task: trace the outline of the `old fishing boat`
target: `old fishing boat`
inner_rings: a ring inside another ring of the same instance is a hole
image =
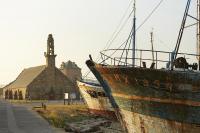
[[[200,27],[199,20],[200,5],[199,0],[198,1],[197,7],[198,11],[197,19],[188,14],[191,0],[187,0],[187,3],[181,26],[178,37],[176,46],[174,52],[157,51],[151,50],[135,49],[135,14],[134,17],[134,21],[133,28],[126,44],[132,44],[133,49],[108,49],[101,52],[102,58],[102,63],[95,63],[90,56],[90,60],[86,61],[87,65],[99,81],[107,93],[116,112],[126,132],[131,133],[200,133],[200,57],[199,53],[195,54],[179,53],[179,48],[185,25],[188,16],[195,19],[197,23],[197,31],[198,48],[199,46]],[[121,56],[115,57],[106,54],[107,51],[121,51]],[[144,58],[146,52],[152,54],[156,58]],[[126,55],[131,52],[132,57],[131,58]],[[147,67],[147,63],[151,63],[150,67]],[[196,59],[197,58],[198,63],[195,63]],[[136,57],[136,52],[139,57]]]
[[[112,119],[116,119],[115,113],[106,94],[101,85],[97,82],[89,80],[83,80],[81,81],[77,81],[77,84],[79,88],[81,94],[84,100],[87,105],[90,112],[90,113],[107,117]]]

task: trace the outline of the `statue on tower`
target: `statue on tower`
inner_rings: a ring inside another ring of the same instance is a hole
[[[54,55],[54,40],[52,34],[50,34],[48,35],[47,46],[47,54],[50,55]]]

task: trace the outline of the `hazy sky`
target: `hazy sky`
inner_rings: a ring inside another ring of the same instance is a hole
[[[85,63],[90,53],[95,59],[101,50],[105,47],[112,34],[115,30],[127,8],[131,0],[0,0],[0,59],[1,63],[0,68],[0,84],[6,84],[14,80],[21,71],[26,68],[45,64],[44,52],[46,51],[46,41],[49,33],[53,34],[55,43],[56,63],[57,67],[59,67],[62,61],[66,61],[70,60],[75,61],[82,69],[83,75],[87,70]],[[175,45],[178,32],[181,22],[185,5],[187,0],[165,0],[154,15],[151,18],[137,33],[137,48],[150,48],[149,41],[149,32],[153,29],[155,37],[155,48],[158,50],[172,50]],[[137,0],[137,26],[141,23],[160,0]],[[190,35],[196,35],[191,32],[196,28],[194,26],[193,30],[186,30],[185,39],[183,40],[185,45],[181,46],[185,53],[195,50],[195,37]],[[130,24],[123,31],[118,40],[110,47],[115,48],[119,46],[116,42],[121,42],[127,35],[130,30]],[[196,6],[191,6],[192,12],[193,13]],[[191,5],[195,5],[194,1]],[[132,7],[128,10],[129,12]]]

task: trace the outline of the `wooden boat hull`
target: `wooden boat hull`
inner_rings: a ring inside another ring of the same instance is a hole
[[[158,70],[154,69],[135,68],[131,67],[109,66],[105,66],[96,64],[91,61],[87,61],[87,64],[92,72],[98,77],[101,76],[106,82],[111,90],[110,91],[115,101],[119,107],[123,125],[128,133],[192,133],[196,133],[200,132],[200,73],[191,71],[171,71],[163,69]]]
[[[87,105],[90,112],[90,113],[98,115],[105,116],[112,119],[116,119],[115,113],[114,110],[111,105],[107,96],[103,95],[106,93],[103,90],[103,88],[99,86],[96,86],[88,84],[85,82],[77,81],[78,86],[81,94],[84,100]],[[94,96],[92,95],[91,94],[91,93],[95,93]],[[100,94],[102,95],[99,95]]]
[[[162,119],[158,117],[154,117],[146,115],[138,114],[140,113],[135,113],[131,111],[126,111],[128,110],[121,109],[121,111],[120,112],[123,117],[124,122],[127,126],[128,130],[129,133],[199,133],[200,129],[200,127],[199,126],[195,124],[191,124],[174,121],[166,120],[167,119]]]

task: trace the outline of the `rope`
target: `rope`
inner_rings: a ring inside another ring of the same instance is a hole
[[[120,21],[120,22],[116,29],[113,33],[111,37],[106,44],[107,45],[109,46],[104,47],[103,51],[104,50],[107,49],[111,46],[113,42],[117,37],[128,21],[128,20],[131,16],[134,11],[134,8],[131,12],[127,18],[124,22],[123,24],[122,23],[133,1],[134,0],[131,0],[128,6],[128,7],[125,12],[121,20]],[[151,12],[138,27],[136,30],[136,31],[140,29],[150,18],[153,14],[160,6],[163,2],[165,0],[160,0],[160,1]],[[131,29],[131,34],[130,34],[127,40],[118,47],[118,49],[122,47],[124,44],[128,42],[132,34],[132,30]],[[85,75],[84,77],[87,77],[89,75],[90,71],[88,71]],[[97,60],[98,63],[100,59],[100,55],[99,55],[96,60]],[[111,56],[118,50],[116,50],[109,56]],[[121,23],[123,25],[120,27]],[[119,27],[119,31],[118,29]],[[130,45],[129,46],[130,48]]]
[[[132,4],[133,0],[131,0],[126,10],[121,19],[119,24],[118,25],[116,29],[111,36],[111,37],[106,44],[106,45],[103,50],[107,49],[111,46],[113,42],[117,37],[128,21],[128,20],[131,16],[133,12],[133,9],[131,12],[128,17],[124,22],[122,25],[122,23],[125,18],[129,8],[130,8],[131,4]],[[89,69],[83,77],[84,78],[85,78],[89,75],[90,71]],[[96,59],[96,60],[98,63],[101,58],[100,57],[100,54]]]
[[[136,30],[136,31],[140,29],[149,19],[153,14],[160,6],[163,2],[165,0],[160,0],[160,1],[151,12],[144,20],[138,27]]]
[[[151,12],[144,20],[138,27],[136,30],[137,31],[146,23],[153,14],[160,6],[164,0],[160,0],[160,1],[155,7],[154,9],[153,7],[153,10]],[[125,46],[121,56],[120,59],[120,61],[124,53],[124,51],[127,45],[128,41],[127,39],[127,42]],[[133,13],[132,11],[131,14]],[[130,39],[129,37],[128,39]],[[134,11],[134,10],[133,9],[133,11]],[[130,16],[129,15],[129,17],[130,17]],[[132,31],[133,31],[133,30],[132,29]],[[131,33],[131,35],[132,35],[132,34]]]
[[[116,38],[127,22],[131,15],[133,11],[132,9],[131,14],[130,12],[129,16],[123,24],[122,26],[122,23],[125,18],[128,11],[128,10],[132,4],[133,0],[131,0],[128,6],[128,7],[125,12],[116,29],[113,33],[111,37],[106,44],[106,48],[105,46],[103,50],[108,49],[111,45],[112,43]],[[119,32],[118,30],[119,28]]]

